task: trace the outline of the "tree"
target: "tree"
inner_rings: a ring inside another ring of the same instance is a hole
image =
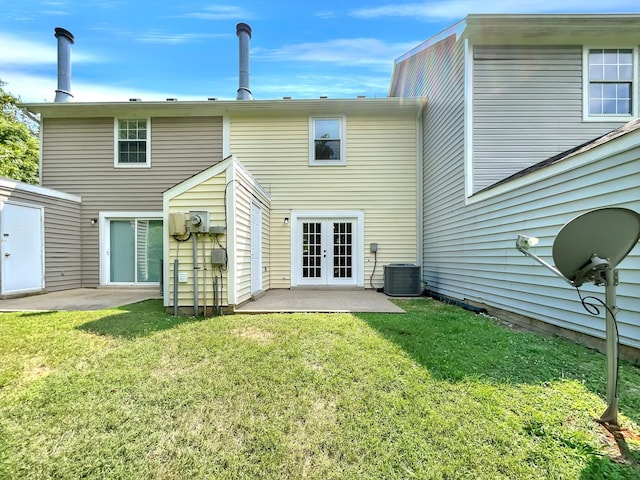
[[[37,184],[39,180],[38,170],[39,164],[39,154],[38,127],[37,121],[25,114],[18,106],[20,99],[2,89],[5,83],[0,80],[0,176],[33,184]]]

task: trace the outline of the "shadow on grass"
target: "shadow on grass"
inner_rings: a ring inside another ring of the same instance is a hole
[[[104,336],[110,336],[130,339],[148,336],[156,332],[172,329],[179,325],[203,320],[203,317],[172,316],[166,313],[161,300],[149,300],[116,308],[121,313],[111,314],[83,324],[75,328],[86,332]]]
[[[420,299],[399,303],[408,312],[404,315],[358,314],[360,318],[385,337],[399,346],[416,361],[425,367],[434,378],[453,382],[473,378],[477,378],[496,383],[540,385],[549,382],[568,379],[582,382],[586,388],[603,398],[606,386],[605,355],[561,338],[513,330],[499,325],[493,320],[435,300]],[[640,420],[640,397],[633,386],[640,383],[640,370],[622,361],[620,377],[620,395],[621,410],[636,423]]]

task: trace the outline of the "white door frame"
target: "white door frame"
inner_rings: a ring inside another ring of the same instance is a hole
[[[252,201],[251,208],[251,220],[250,239],[251,261],[251,294],[254,294],[262,290],[262,207],[258,204]]]
[[[327,220],[350,221],[354,222],[353,243],[353,281],[348,283],[336,282],[335,286],[343,285],[364,287],[364,212],[360,210],[302,210],[302,211],[291,211],[291,235],[290,239],[291,249],[291,286],[294,287],[303,285],[306,286],[310,284],[301,281],[302,263],[302,243],[300,240],[302,233],[300,230],[300,220],[318,221],[327,219]]]
[[[100,261],[100,285],[141,285],[136,283],[110,282],[110,220],[122,220],[126,219],[145,220],[159,220],[163,221],[163,212],[142,212],[138,211],[126,212],[103,211],[105,212],[99,212],[99,239]],[[147,285],[154,285],[153,282]]]
[[[9,272],[5,265],[4,256],[13,252],[6,251],[6,243],[4,239],[5,232],[0,228],[0,233],[3,236],[0,239],[0,255],[2,255],[2,265],[0,268],[0,293],[5,294],[22,293],[40,291],[44,289],[45,285],[44,281],[45,269],[45,254],[44,231],[44,208],[43,206],[17,202],[7,202],[3,205],[7,206],[24,207],[33,209],[38,211],[39,215],[39,226],[38,238],[39,248],[39,268],[37,286],[34,288],[28,288],[9,290],[6,287]],[[2,212],[0,209],[0,227],[4,226],[3,225]]]

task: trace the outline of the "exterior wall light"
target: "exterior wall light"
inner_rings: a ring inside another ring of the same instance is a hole
[[[283,223],[284,225],[288,225],[289,223],[289,217],[284,217]]]

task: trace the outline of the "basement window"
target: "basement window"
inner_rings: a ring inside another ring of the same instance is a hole
[[[346,126],[346,121],[344,116],[333,116],[331,117],[311,117],[309,123],[309,164],[315,166],[325,166],[346,165],[346,142],[345,138]]]
[[[150,119],[116,119],[115,124],[115,167],[150,167]]]
[[[584,116],[585,120],[599,121],[626,121],[636,115],[637,107],[637,68],[635,59],[637,55],[636,49],[597,49],[591,48],[584,51],[585,80],[584,85]]]

